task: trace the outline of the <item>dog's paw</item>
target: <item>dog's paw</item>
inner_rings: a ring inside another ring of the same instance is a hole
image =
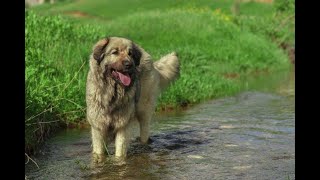
[[[94,153],[92,155],[92,163],[94,166],[98,166],[104,163],[106,159],[106,156],[104,154],[100,154]]]

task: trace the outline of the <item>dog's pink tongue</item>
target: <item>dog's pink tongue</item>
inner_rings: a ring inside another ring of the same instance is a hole
[[[119,76],[120,80],[125,86],[129,86],[131,82],[131,78],[127,75],[123,74],[119,72],[117,72]]]

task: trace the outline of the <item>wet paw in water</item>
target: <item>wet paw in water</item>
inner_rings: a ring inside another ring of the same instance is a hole
[[[106,156],[103,154],[99,154],[93,153],[91,159],[91,167],[92,167],[94,168],[103,166],[103,164],[104,164],[106,160]]]

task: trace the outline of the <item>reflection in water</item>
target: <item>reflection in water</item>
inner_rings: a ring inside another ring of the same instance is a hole
[[[26,174],[29,179],[295,179],[295,129],[294,94],[251,92],[245,92],[234,97],[219,99],[202,104],[174,115],[157,115],[154,119],[152,126],[152,143],[148,145],[140,145],[136,139],[136,133],[129,149],[128,159],[122,163],[109,158],[102,167],[90,168],[90,162],[91,151],[89,130],[68,130],[59,134],[47,142],[41,153],[34,157],[41,169],[30,163],[26,167]],[[112,144],[109,148],[109,153],[114,154],[114,148]]]

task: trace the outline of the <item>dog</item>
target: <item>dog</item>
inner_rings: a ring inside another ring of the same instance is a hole
[[[99,162],[104,158],[106,144],[115,141],[115,158],[126,158],[130,135],[130,125],[135,121],[139,121],[140,133],[140,140],[142,144],[147,144],[149,139],[149,130],[150,122],[156,106],[156,100],[160,93],[180,76],[180,66],[177,54],[173,52],[164,56],[159,60],[154,62],[149,54],[142,48],[131,40],[120,37],[108,37],[98,41],[93,47],[93,51],[90,57],[89,64],[90,68],[87,76],[86,89],[86,102],[87,106],[86,113],[86,117],[91,127],[92,145],[92,152],[95,160]]]

